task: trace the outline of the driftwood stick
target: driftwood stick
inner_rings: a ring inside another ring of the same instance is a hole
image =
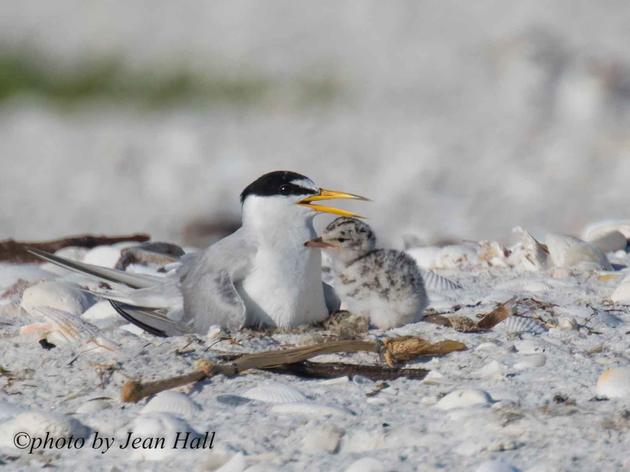
[[[73,246],[88,248],[92,248],[101,245],[109,245],[121,242],[133,241],[140,242],[144,242],[150,240],[150,235],[138,233],[137,234],[117,236],[105,236],[85,235],[73,236],[55,240],[35,242],[26,242],[16,241],[11,239],[0,241],[0,261],[19,263],[40,263],[44,261],[28,252],[24,249],[25,245],[53,253],[58,250],[66,247]]]
[[[243,355],[235,360],[217,364],[203,359],[198,362],[197,370],[191,373],[166,379],[144,383],[134,380],[128,382],[123,386],[120,399],[124,402],[136,402],[144,398],[166,390],[202,380],[220,374],[233,376],[250,369],[271,369],[302,362],[318,355],[345,352],[373,352],[384,353],[386,361],[390,366],[390,372],[395,369],[392,364],[401,360],[407,360],[424,355],[444,355],[450,352],[466,349],[465,344],[454,341],[443,341],[433,344],[421,338],[409,336],[389,339],[385,339],[383,343],[376,341],[364,341],[358,340],[336,341],[315,345],[282,350],[277,350]]]
[[[392,368],[378,365],[369,365],[338,363],[325,363],[306,361],[294,364],[288,364],[272,368],[264,369],[274,373],[292,375],[304,378],[313,378],[326,379],[346,376],[350,377],[356,375],[366,377],[374,381],[385,380],[392,380],[402,377],[417,380],[421,380],[428,374],[429,370],[417,368],[409,369],[400,368],[396,367]]]

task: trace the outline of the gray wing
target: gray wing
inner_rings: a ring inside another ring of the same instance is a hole
[[[246,306],[236,288],[236,284],[241,281],[251,269],[256,248],[245,236],[242,228],[231,235],[214,244],[198,257],[183,264],[179,271],[181,291],[183,295],[184,321],[196,332],[205,334],[211,325],[217,325],[230,329],[238,329],[244,326],[246,321]]]
[[[333,286],[325,282],[322,282],[324,290],[325,301],[327,309],[329,314],[335,313],[335,312],[339,311],[341,305],[341,301],[335,290]]]

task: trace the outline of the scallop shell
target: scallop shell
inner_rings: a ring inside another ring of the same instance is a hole
[[[74,418],[68,416],[48,412],[32,411],[27,411],[4,423],[0,429],[0,446],[13,447],[13,436],[19,432],[23,432],[28,434],[32,437],[44,437],[47,432],[50,437],[59,438],[65,438],[71,436],[75,438],[86,438],[90,433],[90,429]]]
[[[106,400],[102,399],[95,399],[93,400],[89,400],[84,403],[77,408],[76,411],[77,414],[89,414],[98,412],[106,409],[111,407],[111,403]]]
[[[513,365],[514,369],[519,370],[525,370],[531,368],[535,368],[544,366],[546,362],[546,355],[541,353],[533,354],[520,356],[518,361]]]
[[[437,292],[457,290],[462,288],[459,284],[432,271],[422,271],[422,275],[425,287],[428,292],[435,291]]]
[[[333,425],[321,425],[323,426],[313,428],[305,434],[302,440],[302,450],[309,452],[319,453],[323,451],[332,454],[338,449],[340,440],[344,433],[343,430]]]
[[[546,236],[547,247],[553,264],[557,268],[577,268],[587,270],[612,270],[612,266],[603,251],[597,247],[572,236],[551,233]]]
[[[164,438],[167,445],[164,449],[156,448],[142,448],[134,450],[132,456],[135,459],[157,461],[167,459],[179,453],[180,449],[174,449],[168,445],[174,443],[177,433],[184,434],[188,432],[195,436],[198,435],[185,420],[172,414],[154,412],[140,415],[127,427],[121,429],[118,433],[120,443],[124,444],[129,431],[132,431],[134,437],[150,438]]]
[[[625,250],[627,246],[628,242],[627,238],[623,234],[618,231],[611,231],[613,232],[606,233],[593,240],[588,240],[586,241],[602,250],[604,253],[615,252],[621,250]]]
[[[107,246],[98,246],[90,250],[84,255],[83,260],[84,263],[110,268],[114,268],[120,258],[122,248],[114,246]]]
[[[126,324],[126,322],[115,310],[109,301],[101,301],[96,303],[86,310],[81,316],[82,319],[97,327],[97,328],[104,329]]]
[[[0,263],[0,292],[4,292],[8,288],[12,286],[20,279],[21,279],[27,282],[34,283],[41,280],[45,280],[54,277],[50,272],[42,270],[40,267],[29,264],[19,264]]]
[[[248,399],[263,402],[280,404],[284,403],[305,402],[307,399],[301,392],[287,384],[276,382],[270,382],[253,388],[252,388],[243,393],[241,396]]]
[[[345,417],[353,414],[350,410],[340,407],[312,402],[293,402],[274,405],[271,409],[271,412],[278,414],[311,416],[320,417]]]
[[[92,296],[78,289],[77,287],[67,283],[51,281],[45,281],[28,287],[22,295],[21,307],[29,313],[33,313],[35,309],[43,307],[52,307],[78,316],[95,302]]]
[[[597,381],[596,390],[597,395],[601,397],[612,398],[630,398],[630,367],[618,367],[608,369],[601,374]]]
[[[188,419],[194,418],[201,410],[199,406],[186,395],[182,393],[174,391],[162,391],[150,400],[141,411],[142,414],[157,412],[161,412],[168,413]]]
[[[616,231],[620,233],[626,237],[626,239],[630,239],[630,220],[607,220],[588,225],[583,231],[582,238],[587,241],[591,241],[611,232]]]
[[[510,316],[500,323],[500,326],[505,329],[509,333],[522,333],[541,334],[547,331],[543,325],[534,319],[520,316]]]
[[[448,394],[439,400],[435,406],[441,410],[450,410],[458,408],[463,408],[477,406],[484,406],[489,405],[492,401],[491,397],[485,390],[470,388],[456,390]]]
[[[617,287],[611,295],[611,300],[616,303],[623,304],[630,304],[630,275],[629,277],[624,278]]]
[[[120,347],[115,343],[107,339],[102,336],[99,329],[77,316],[63,311],[48,307],[41,307],[33,310],[39,315],[47,321],[43,323],[39,323],[23,326],[20,330],[21,334],[36,334],[43,335],[55,344],[72,344],[87,345],[98,350],[103,350],[113,352],[120,352]]]

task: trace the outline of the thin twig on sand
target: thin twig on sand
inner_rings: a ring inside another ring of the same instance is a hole
[[[448,340],[433,343],[418,337],[404,336],[396,338],[388,338],[382,341],[349,340],[329,342],[315,345],[282,350],[276,350],[243,355],[231,361],[216,363],[203,359],[198,361],[197,370],[187,374],[166,379],[145,383],[134,380],[128,382],[122,387],[121,396],[122,402],[135,402],[160,392],[209,378],[219,374],[234,376],[250,369],[277,369],[302,362],[323,354],[358,352],[374,352],[382,355],[389,367],[371,366],[385,371],[382,375],[398,373],[402,377],[405,369],[395,369],[394,365],[399,362],[404,362],[420,356],[437,356],[447,354],[451,352],[465,350],[466,346],[460,342]],[[323,368],[321,363],[319,368],[320,376]]]
[[[111,245],[116,243],[132,241],[137,242],[145,242],[149,240],[150,236],[146,234],[138,233],[137,234],[116,236],[106,236],[82,235],[63,238],[55,240],[35,242],[26,242],[16,241],[11,239],[0,241],[0,261],[19,263],[42,263],[43,260],[32,254],[26,251],[25,247],[27,246],[53,253],[58,250],[67,247],[73,246],[78,247],[91,248],[102,245]]]

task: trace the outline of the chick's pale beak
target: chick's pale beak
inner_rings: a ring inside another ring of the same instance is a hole
[[[329,248],[333,248],[337,247],[333,244],[326,242],[320,237],[316,238],[308,241],[304,243],[304,246],[312,248],[323,248],[321,249]]]
[[[329,213],[340,216],[348,217],[363,218],[363,217],[350,211],[327,206],[312,203],[318,201],[336,199],[349,199],[354,200],[369,201],[369,199],[358,195],[337,191],[325,189],[321,188],[319,194],[311,195],[298,202],[298,204],[306,206],[313,210],[318,212]]]

